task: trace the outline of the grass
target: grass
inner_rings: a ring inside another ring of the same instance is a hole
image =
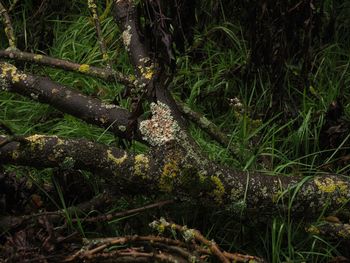
[[[238,145],[240,155],[238,160],[231,156],[229,150],[220,146],[195,125],[190,125],[191,134],[202,148],[213,160],[241,170],[259,170],[274,174],[305,174],[310,177],[321,170],[323,164],[335,162],[339,151],[344,150],[350,136],[349,134],[336,149],[321,150],[319,146],[319,137],[328,105],[340,95],[348,98],[349,94],[343,87],[350,83],[350,57],[346,46],[336,43],[321,48],[314,57],[313,63],[317,69],[310,77],[311,86],[303,90],[298,89],[293,81],[301,69],[301,65],[286,65],[289,69],[284,88],[290,102],[297,101],[296,114],[287,119],[283,117],[284,112],[276,112],[267,119],[265,114],[272,104],[272,84],[263,69],[252,75],[250,81],[244,81],[240,71],[235,72],[236,68],[245,68],[249,57],[249,51],[240,26],[228,23],[220,25],[211,25],[202,33],[197,33],[195,41],[198,45],[194,55],[188,54],[177,58],[178,69],[171,88],[175,97],[183,100],[193,109],[202,113],[228,134],[233,145]],[[336,244],[314,235],[305,233],[304,226],[299,222],[293,222],[288,214],[273,218],[267,225],[249,226],[242,225],[239,218],[228,219],[221,211],[210,215],[208,222],[202,223],[200,217],[201,211],[192,211],[190,216],[174,212],[178,218],[183,218],[185,224],[199,225],[221,244],[233,250],[256,254],[267,258],[269,262],[326,262],[333,256],[339,254]],[[0,118],[17,134],[27,135],[36,133],[60,135],[66,137],[85,138],[112,145],[117,141],[108,131],[87,124],[68,115],[61,115],[49,106],[36,103],[16,95],[0,92]],[[51,19],[50,23],[54,26],[54,41],[48,52],[51,56],[71,60],[76,62],[102,66],[102,60],[91,19],[86,14],[86,9],[83,15],[68,16],[63,19]],[[48,76],[55,81],[80,90],[89,95],[94,95],[102,90],[102,99],[109,102],[117,98],[119,104],[127,108],[129,101],[121,99],[122,86],[115,84],[109,84],[102,81],[72,73],[41,67],[27,65],[28,70],[32,70]],[[108,17],[102,22],[102,28],[109,50],[109,54],[116,69],[129,74],[131,70],[127,55],[121,45],[120,34],[112,19]],[[17,30],[23,27],[25,47],[30,46],[27,42],[27,13],[22,13],[23,18],[17,26]],[[229,104],[231,98],[238,98],[244,107],[240,110]],[[335,173],[348,174],[350,165],[334,169]],[[115,233],[122,234],[117,221],[109,226]],[[345,107],[346,118],[350,117],[350,103],[346,102]],[[83,224],[78,223],[77,227],[80,233],[87,234]],[[59,195],[61,204],[55,204],[65,209],[64,196]],[[225,42],[225,46],[218,43],[216,37],[218,33]],[[133,151],[144,151],[140,145],[133,144]],[[73,1],[80,7],[80,1]],[[293,194],[298,191],[299,184]],[[35,172],[40,177],[40,172]]]

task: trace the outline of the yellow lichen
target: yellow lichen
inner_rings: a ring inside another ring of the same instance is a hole
[[[319,234],[320,232],[320,230],[315,226],[312,225],[304,230],[307,230],[305,231],[310,233],[313,234]]]
[[[213,196],[215,201],[220,204],[224,200],[222,200],[225,193],[225,189],[223,184],[221,180],[216,176],[211,176],[211,181],[214,183],[215,187],[213,191]]]
[[[178,163],[177,162],[172,160],[166,163],[165,164],[160,178],[159,185],[160,189],[166,192],[171,192],[173,189],[174,178],[178,175],[179,171]]]
[[[78,71],[84,73],[88,72],[90,70],[90,66],[87,64],[83,64],[79,66]]]
[[[149,168],[149,161],[148,157],[147,157],[143,154],[139,154],[135,156],[134,170],[134,174],[137,176],[141,176],[142,178],[146,177],[146,172]]]
[[[12,81],[14,83],[21,81],[19,80],[24,80],[28,77],[23,73],[19,73],[16,67],[10,64],[6,63],[1,63],[0,65],[1,71],[0,78],[6,78],[9,74],[10,76],[10,81]]]
[[[148,66],[140,66],[142,65],[138,66],[139,69],[142,76],[146,79],[150,80],[152,77],[154,73],[153,66],[154,65]]]
[[[31,149],[33,152],[36,148],[40,150],[44,149],[45,143],[45,137],[47,136],[35,134],[27,137],[26,140],[30,142],[31,148]]]
[[[342,194],[343,193],[347,193],[348,187],[346,183],[344,181],[340,180],[335,181],[331,178],[323,178],[325,179],[319,178],[315,178],[314,181],[319,190],[326,193],[332,193],[337,190]]]
[[[12,159],[15,160],[19,157],[19,153],[17,151],[13,151],[12,154]]]
[[[40,55],[35,55],[34,58],[34,60],[40,60],[44,57],[43,56],[39,54]]]
[[[144,73],[143,74],[144,78],[149,79],[149,81],[152,77],[154,73],[152,69],[152,67],[146,67],[146,69]]]
[[[117,165],[118,166],[122,164],[127,158],[127,154],[125,151],[123,156],[119,158],[115,156],[114,155],[111,150],[107,150],[107,159],[111,161]]]

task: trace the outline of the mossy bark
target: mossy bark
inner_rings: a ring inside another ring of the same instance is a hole
[[[104,179],[112,187],[120,187],[131,190],[128,193],[153,193],[166,194],[181,200],[196,202],[226,210],[231,213],[238,215],[256,215],[262,220],[268,219],[272,215],[280,213],[288,213],[294,217],[316,217],[322,212],[330,213],[341,209],[345,211],[349,211],[350,179],[329,174],[306,178],[299,177],[273,176],[255,172],[240,172],[221,167],[211,162],[206,163],[200,162],[194,158],[181,146],[171,143],[153,149],[147,154],[132,154],[120,149],[84,140],[65,139],[54,136],[48,136],[33,135],[24,138],[20,141],[12,141],[0,147],[0,162],[37,167],[64,167],[68,165],[72,169],[82,169],[90,171]],[[6,137],[0,137],[3,141]]]

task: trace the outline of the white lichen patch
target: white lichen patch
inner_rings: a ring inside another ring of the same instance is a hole
[[[9,86],[8,85],[7,81],[5,80],[7,79],[1,78],[0,79],[0,90],[7,91]]]
[[[32,93],[30,95],[32,99],[37,100],[38,98],[38,94]]]
[[[131,26],[129,25],[127,25],[126,29],[123,31],[122,36],[123,42],[126,50],[129,51],[130,51],[130,45],[132,36],[131,31]]]
[[[140,123],[140,131],[143,136],[143,139],[150,143],[153,146],[160,146],[165,144],[171,141],[176,139],[176,137],[180,130],[178,123],[174,119],[171,112],[170,108],[165,104],[159,101],[156,103],[151,103],[150,108],[151,106],[152,118],[149,120],[145,120]]]
[[[116,105],[112,104],[107,104],[103,103],[102,102],[101,107],[108,109],[111,109],[118,108]]]
[[[27,75],[18,71],[16,67],[8,63],[0,63],[0,68],[1,72],[0,74],[0,78],[4,79],[9,78],[8,80],[13,83],[19,82],[21,80],[23,81],[27,79]]]

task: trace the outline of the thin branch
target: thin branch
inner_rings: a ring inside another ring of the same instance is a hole
[[[172,262],[170,255],[174,256],[180,259],[182,258],[181,262],[186,262],[192,258],[196,258],[200,261],[197,257],[192,254],[191,252],[187,251],[188,245],[180,241],[168,238],[157,236],[141,236],[136,235],[132,236],[128,236],[108,238],[101,238],[97,239],[85,240],[85,249],[82,249],[70,256],[65,259],[65,262],[69,262],[74,261],[78,259],[88,259],[92,257],[97,257],[101,255],[106,249],[112,246],[119,245],[128,245],[133,247],[133,249],[137,249],[138,246],[143,245],[147,245],[144,247],[153,247],[152,252],[156,255],[160,255],[166,253],[166,251],[170,252],[167,257],[168,260],[164,262]],[[105,252],[104,256],[109,257],[114,256],[111,253]],[[123,248],[119,250],[114,252],[119,254],[124,252]],[[130,249],[127,250],[130,252]],[[156,250],[160,250],[159,252]]]
[[[5,26],[5,33],[7,37],[9,44],[9,48],[14,50],[18,49],[16,47],[16,40],[13,28],[10,17],[7,11],[7,10],[1,2],[0,3],[0,16]]]
[[[89,217],[81,220],[79,221],[86,222],[99,222],[112,220],[114,218],[120,217],[124,217],[130,215],[146,211],[147,210],[155,208],[159,208],[165,205],[167,205],[173,203],[173,200],[164,200],[166,201],[162,201],[152,204],[148,205],[138,208],[132,209],[125,211],[107,214],[108,215],[104,215],[93,217]],[[73,219],[73,223],[74,221],[76,219]]]
[[[195,229],[190,229],[186,227],[188,226],[183,226],[176,224],[168,222],[163,218],[159,219],[161,220],[157,220],[151,223],[150,226],[163,232],[165,228],[171,232],[175,230],[179,232],[185,241],[191,245],[195,245],[197,247],[196,250],[202,253],[213,254],[218,258],[220,262],[229,263],[231,259],[235,262],[247,262],[252,259],[255,262],[266,262],[262,259],[257,257],[235,253],[231,253],[223,251],[218,246],[215,241],[209,240],[202,235],[199,231]],[[199,243],[199,246],[194,243],[189,241],[195,241]],[[203,246],[208,249],[199,249]]]
[[[185,226],[181,226],[176,224],[167,222],[165,219],[161,218],[159,221],[155,221],[150,224],[150,226],[156,229],[161,229],[176,230],[181,233],[182,236],[184,237],[185,241],[189,241],[193,239],[197,241],[201,244],[207,246],[212,253],[222,262],[227,263],[229,263],[229,260],[225,257],[223,253],[214,241],[210,241],[203,236],[199,231],[194,229],[190,229]]]
[[[111,62],[107,53],[106,43],[105,42],[102,32],[99,18],[97,10],[97,5],[95,0],[88,0],[88,7],[91,13],[94,24],[98,42],[99,44],[100,50],[102,54],[103,60],[108,63],[107,64],[109,69],[112,68]]]
[[[230,152],[234,154],[235,158],[236,157],[238,156],[237,151],[233,146],[230,140],[227,136],[227,135],[220,131],[219,127],[217,127],[214,123],[209,120],[203,115],[199,113],[194,111],[184,103],[182,102],[177,101],[177,104],[179,109],[187,118],[195,123],[202,129],[211,137],[219,143],[224,147],[230,150]]]
[[[129,87],[134,87],[133,81],[131,76],[126,76],[119,72],[112,69],[106,69],[93,66],[86,64],[80,64],[39,54],[35,54],[26,52],[22,52],[14,50],[6,51],[8,50],[0,50],[0,58],[13,59],[17,61],[31,62],[37,64],[62,69],[67,71],[71,71],[75,72],[89,76],[95,77],[111,82],[116,81],[120,83]]]
[[[16,5],[19,1],[20,0],[14,0],[11,6],[9,7],[8,11],[9,13],[14,9]]]
[[[112,201],[110,194],[104,193],[103,194],[96,196],[90,200],[80,204],[56,211],[52,212],[45,212],[34,214],[18,216],[10,216],[2,217],[0,221],[0,228],[3,231],[9,231],[22,225],[32,222],[38,218],[45,216],[52,222],[56,222],[61,219],[66,215],[83,215],[88,213],[93,210],[99,209],[100,207],[105,206]]]

